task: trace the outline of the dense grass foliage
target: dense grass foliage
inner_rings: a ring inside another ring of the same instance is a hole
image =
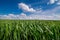
[[[52,21],[44,20],[0,20],[0,40],[60,40],[60,21],[54,21],[50,20]]]

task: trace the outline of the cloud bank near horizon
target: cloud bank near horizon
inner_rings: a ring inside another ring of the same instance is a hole
[[[23,12],[18,15],[12,14],[11,13],[7,15],[0,15],[0,19],[32,19],[45,20],[60,20],[60,14],[58,14],[59,9],[60,11],[60,6],[58,6],[53,9],[48,10],[44,11],[42,9],[38,10],[37,10],[33,8],[28,6],[27,4],[23,3],[19,3],[18,6],[20,10],[21,8],[24,12]],[[50,0],[50,4],[56,3],[54,2],[58,0],[56,0]],[[33,14],[27,15],[25,12],[29,12]],[[60,5],[60,1],[56,4],[59,5]],[[39,9],[39,8],[38,7],[38,9]]]

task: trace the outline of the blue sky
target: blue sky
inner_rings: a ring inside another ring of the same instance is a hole
[[[50,20],[60,20],[60,0],[0,0],[0,19],[37,19]]]

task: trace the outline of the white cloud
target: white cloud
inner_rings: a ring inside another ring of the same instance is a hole
[[[19,8],[20,8],[24,11],[31,12],[35,12],[36,10],[32,8],[29,8],[29,6],[23,3],[20,3],[18,4]]]
[[[37,15],[32,14],[28,16],[26,14],[22,13],[19,15],[10,14],[8,15],[0,15],[0,19],[18,19],[16,20],[20,19],[24,19],[24,20],[28,19],[32,19],[45,20],[60,20],[60,15],[53,14],[51,15],[41,15],[37,14]]]
[[[28,8],[30,7],[23,3],[20,3],[19,6],[21,8],[25,11],[33,12],[34,13],[29,15],[29,16],[24,13],[20,13],[19,15],[10,14],[6,15],[0,15],[0,19],[25,19],[23,20],[28,19],[38,19],[41,20],[39,19],[48,20],[60,20],[60,13],[57,12],[60,10],[60,6],[58,6],[53,9],[42,11],[44,10],[31,11],[35,9],[32,8]]]
[[[57,5],[60,5],[60,0],[57,2]]]
[[[57,1],[59,0],[51,0],[46,4],[53,4]]]
[[[55,3],[55,0],[50,0],[50,4],[51,4]]]
[[[22,13],[21,12],[20,16],[26,16],[26,14]]]
[[[19,15],[10,14],[6,15],[0,15],[0,19],[26,19],[27,15],[26,17],[26,14],[22,13]]]
[[[50,5],[48,4],[52,4],[57,3],[55,4],[60,5],[60,0],[51,0],[46,4]]]
[[[57,12],[60,10],[60,6],[59,6],[55,8],[50,10],[42,11],[35,11],[37,12],[29,15],[29,16],[24,13],[20,13],[19,15],[10,14],[6,15],[0,15],[0,19],[25,19],[23,20],[28,19],[37,19],[41,20],[39,19],[48,20],[60,20],[60,13]]]

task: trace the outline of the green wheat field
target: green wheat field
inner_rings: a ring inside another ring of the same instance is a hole
[[[60,21],[58,20],[53,20],[55,21],[51,20],[0,20],[0,40],[60,40]]]

